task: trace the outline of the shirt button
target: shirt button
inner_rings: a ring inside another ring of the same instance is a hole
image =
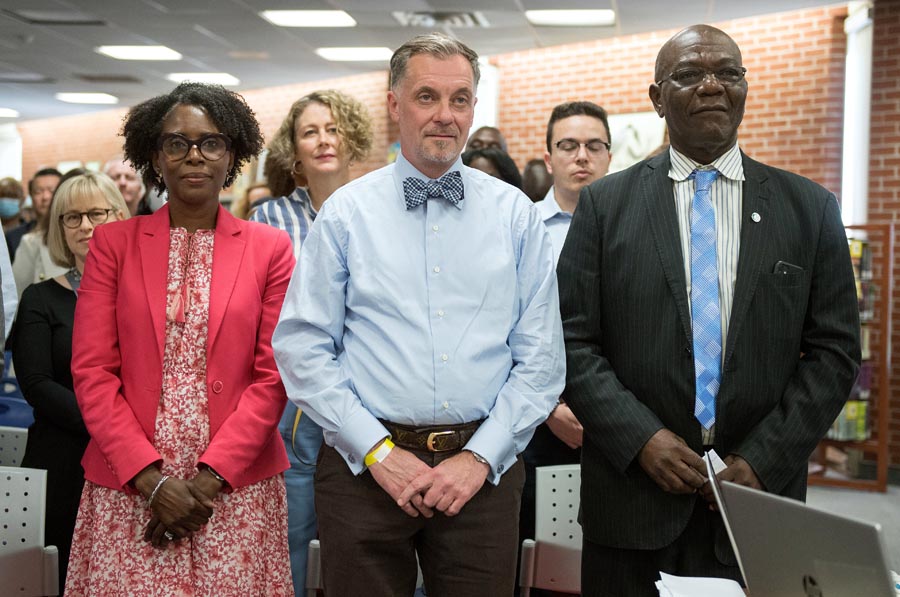
[[[441,360],[445,362],[449,360],[449,356],[446,354],[442,354],[441,356]]]
[[[440,266],[435,266],[433,269],[434,273],[440,273],[441,269]]]
[[[439,226],[437,225],[433,225],[432,230],[436,232],[439,230]]]
[[[437,316],[443,318],[445,314],[444,310],[438,310],[437,312]]]
[[[349,454],[348,456],[348,460],[351,464],[356,462],[356,460],[353,454]]]
[[[442,406],[444,409],[448,409],[449,407],[449,403],[445,401],[446,402],[443,402]]]
[[[502,473],[504,469],[505,468],[503,464],[502,464],[498,466],[498,473]]]

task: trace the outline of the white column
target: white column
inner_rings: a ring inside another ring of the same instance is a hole
[[[847,36],[847,48],[845,74],[842,183],[841,190],[842,216],[845,225],[867,223],[870,149],[872,57],[873,33],[872,2],[850,2],[849,14],[844,23],[844,29]]]

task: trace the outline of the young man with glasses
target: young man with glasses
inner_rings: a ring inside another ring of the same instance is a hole
[[[546,132],[547,149],[543,159],[554,182],[543,199],[535,204],[549,232],[555,258],[558,262],[582,187],[606,175],[611,160],[610,145],[611,139],[606,111],[600,106],[590,101],[574,101],[557,105],[551,113]],[[564,393],[546,421],[538,427],[523,455],[526,473],[520,517],[520,537],[533,539],[535,531],[535,467],[579,463],[583,432],[582,426],[566,403]]]
[[[588,101],[574,101],[558,105],[553,109],[547,127],[546,140],[547,148],[543,158],[554,181],[542,202],[536,203],[550,234],[557,263],[582,188],[606,175],[611,160],[610,145],[611,139],[606,111],[600,106]]]

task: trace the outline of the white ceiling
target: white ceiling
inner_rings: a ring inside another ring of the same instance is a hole
[[[326,79],[385,69],[386,63],[332,63],[313,53],[319,46],[387,46],[394,49],[414,35],[438,28],[465,41],[483,56],[539,47],[680,27],[700,22],[716,22],[760,14],[834,4],[824,0],[597,0],[193,0],[0,0],[0,108],[11,108],[21,113],[18,119],[0,118],[0,123],[68,115],[111,108],[103,106],[65,104],[53,98],[56,92],[104,92],[117,96],[122,106],[129,106],[174,87],[165,77],[168,72],[204,71],[227,72],[241,79],[237,91]],[[272,25],[257,14],[264,9],[344,9],[359,23],[356,28],[335,29],[283,28]],[[525,20],[524,10],[543,8],[614,8],[618,19],[614,27],[534,27]],[[486,28],[429,27],[403,28],[392,15],[393,11],[436,12],[480,12],[490,25]],[[179,62],[125,62],[95,53],[97,45],[126,45],[163,44],[183,54]],[[88,25],[40,25],[21,19],[20,11],[75,12],[98,21]],[[29,73],[44,79],[40,82],[2,82]],[[130,77],[128,81],[107,80],[92,82],[82,77]]]

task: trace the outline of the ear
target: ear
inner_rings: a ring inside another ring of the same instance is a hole
[[[544,162],[546,166],[548,173],[552,175],[553,174],[553,170],[551,162],[551,154],[545,150],[544,155]]]
[[[120,210],[116,210],[116,217],[118,221],[121,221],[125,219],[124,213]]]
[[[661,91],[660,86],[654,83],[649,86],[648,93],[652,104],[659,117],[662,118],[665,116],[661,100]]]
[[[394,91],[389,91],[387,96],[389,113],[391,118],[394,122],[399,122],[399,101]]]
[[[228,152],[229,156],[228,171],[230,172],[234,165],[235,159],[234,151],[233,150]]]

